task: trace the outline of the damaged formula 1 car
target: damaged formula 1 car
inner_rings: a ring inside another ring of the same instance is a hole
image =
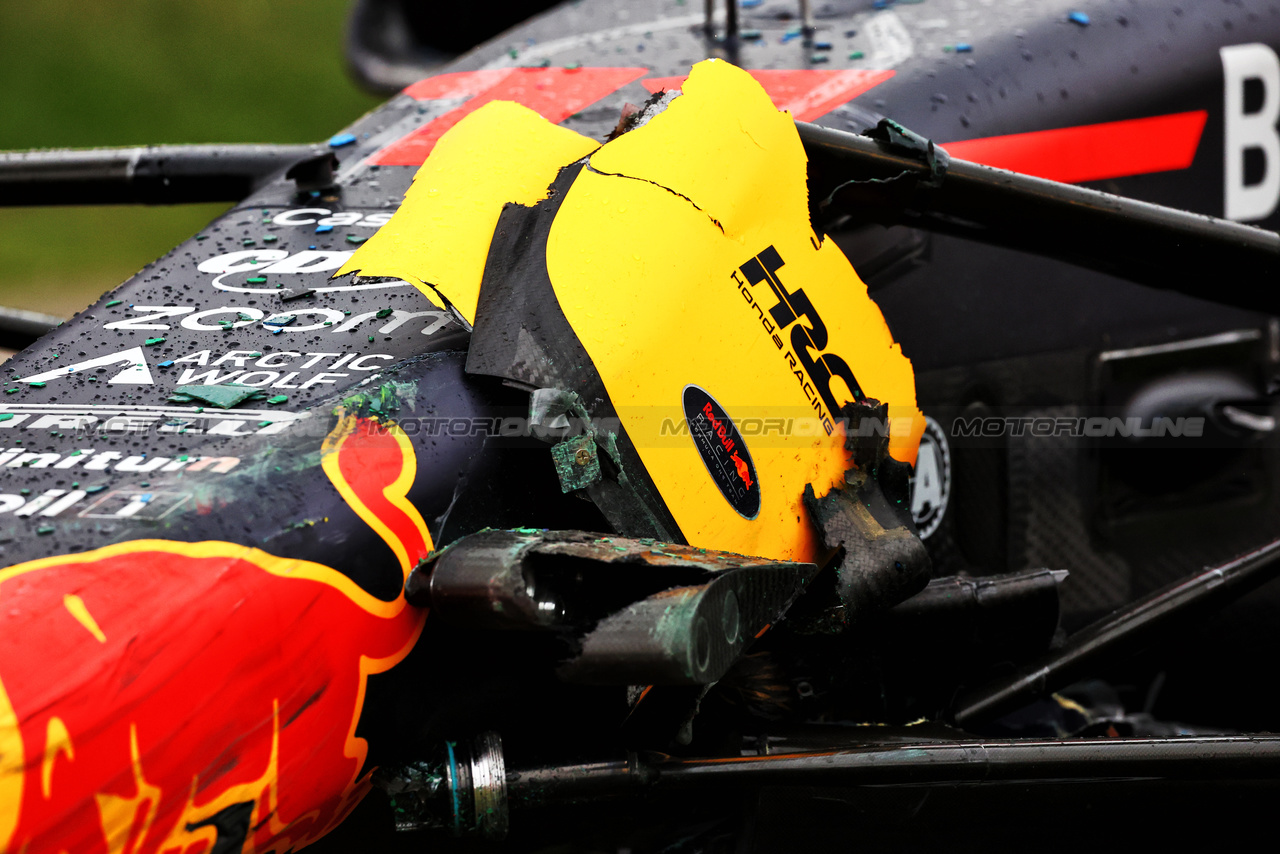
[[[450,843],[474,849],[757,851],[856,843],[873,849],[1107,846],[1116,826],[1163,845],[1263,823],[1280,769],[1280,741],[1267,664],[1280,648],[1273,576],[1280,571],[1280,448],[1273,438],[1280,328],[1269,286],[1280,280],[1280,4],[1159,3],[749,2],[728,5],[585,0],[554,7],[414,82],[412,61],[352,52],[362,77],[409,85],[323,147],[182,148],[3,155],[0,186],[7,204],[236,198],[239,206],[10,360],[0,415],[0,851],[20,852],[414,851]],[[362,3],[360,21],[397,5]]]

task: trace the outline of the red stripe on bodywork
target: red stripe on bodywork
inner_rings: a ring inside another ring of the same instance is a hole
[[[1201,110],[1175,114],[945,143],[948,153],[957,158],[1066,183],[1076,183],[1188,168],[1194,159],[1207,119],[1207,111]],[[467,102],[374,154],[371,162],[381,165],[420,165],[443,134],[468,114],[494,99],[517,101],[556,124],[648,73],[644,68],[509,68],[445,74],[425,79],[406,88],[404,93],[418,100],[467,98]],[[750,71],[779,109],[789,110],[798,121],[813,121],[894,76],[894,71],[802,69]],[[641,84],[650,92],[681,87],[686,77],[645,78]]]
[[[764,88],[777,108],[790,111],[796,120],[811,121],[826,114],[893,76],[894,71],[805,69],[801,70],[750,70],[749,74]],[[643,79],[642,85],[652,93],[681,87],[688,76]]]
[[[647,73],[649,69],[632,67],[571,69],[549,68],[494,69],[444,74],[422,80],[406,88],[404,93],[418,100],[469,98],[466,102],[376,153],[370,162],[380,165],[421,165],[440,137],[464,117],[490,101],[501,100],[515,101],[539,113],[550,121],[557,124]]]
[[[945,143],[947,152],[956,158],[1066,183],[1076,183],[1189,168],[1194,158],[1207,120],[1207,111],[1202,110],[1145,118]]]

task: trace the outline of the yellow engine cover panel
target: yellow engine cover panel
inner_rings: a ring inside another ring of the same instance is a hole
[[[491,237],[504,205],[509,202],[529,206],[546,197],[547,190],[560,168],[589,154],[599,143],[568,129],[556,126],[525,106],[507,101],[493,101],[477,109],[444,134],[417,174],[404,202],[391,220],[363,245],[333,277],[354,273],[400,278],[414,285],[438,306],[444,307],[441,295],[472,325]]]
[[[690,544],[790,560],[814,560],[820,550],[800,498],[808,482],[820,496],[841,480],[849,465],[837,409],[860,395],[890,403],[891,456],[912,463],[925,422],[916,407],[913,372],[865,287],[837,246],[813,233],[808,214],[804,152],[790,115],[776,110],[759,84],[731,64],[713,60],[696,64],[680,96],[651,121],[596,150],[566,196],[547,239],[547,270],[562,310],[600,373],[625,429]],[[690,434],[684,391],[691,385],[704,390],[735,423],[758,478],[759,510],[751,517],[735,509]]]

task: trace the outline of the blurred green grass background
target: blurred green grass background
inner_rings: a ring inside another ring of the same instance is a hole
[[[253,142],[297,143],[323,140],[384,100],[359,91],[346,74],[342,54],[342,35],[350,0],[113,0],[101,3],[78,0],[0,1],[0,150],[172,143]],[[0,304],[68,317],[201,228],[228,206],[216,205],[0,208]]]

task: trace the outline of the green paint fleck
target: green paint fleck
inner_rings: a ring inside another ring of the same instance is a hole
[[[112,307],[121,304],[123,300],[112,300],[106,303],[104,307]]]
[[[48,525],[43,525],[38,527],[36,531],[37,535],[46,535],[54,533],[56,529],[52,526]]]
[[[415,382],[402,382],[388,381],[372,390],[359,392],[343,399],[340,408],[347,413],[368,414],[383,416],[399,410],[404,405],[412,409],[417,398],[417,387]]]
[[[551,452],[563,494],[592,485],[602,479],[598,456],[594,444],[594,435],[589,434],[561,441],[551,448]],[[580,453],[585,463],[578,463]]]
[[[377,311],[375,315],[376,318],[384,318],[388,316],[392,313],[392,309],[388,308],[384,308]]]
[[[8,413],[0,413],[0,422],[11,420],[14,416]]]
[[[196,400],[224,409],[229,409],[251,399],[265,397],[266,393],[259,389],[232,383],[219,385],[186,385],[176,387],[174,395],[169,398],[170,402],[184,403]],[[203,411],[203,407],[196,410]]]
[[[46,382],[29,382],[28,385],[35,388],[42,388],[46,386]]]
[[[277,395],[267,399],[266,403],[275,405],[282,404],[288,401],[288,395]]]
[[[264,283],[267,281],[265,276],[255,276],[247,279],[247,283]]]
[[[145,346],[154,346],[165,342],[166,339],[163,337],[158,337],[156,338],[149,338],[144,341]]]

